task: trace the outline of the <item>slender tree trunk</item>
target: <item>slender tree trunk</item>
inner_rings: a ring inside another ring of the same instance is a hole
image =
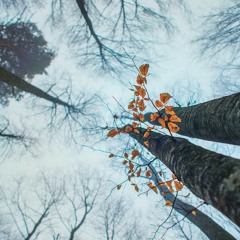
[[[164,192],[164,196],[162,193],[162,197],[174,203],[172,207],[177,212],[187,219],[197,227],[211,240],[234,240],[235,238],[218,224],[211,218],[202,212],[202,211],[195,207],[182,201],[173,194],[169,192],[169,189],[165,186],[159,186],[158,182],[163,180],[159,177],[159,175],[157,171],[151,163],[150,162],[149,167],[153,172],[152,179],[159,190],[160,193]],[[145,164],[149,163],[147,161],[141,158],[142,162]],[[196,215],[193,215],[192,213],[193,209],[196,213]]]
[[[187,139],[177,138],[173,139],[168,136],[153,132],[147,138],[143,138],[143,135],[147,130],[139,127],[140,135],[133,132],[128,133],[131,137],[135,139],[146,148],[155,156],[163,162],[186,186],[190,190],[197,196],[216,208],[238,225],[240,226],[240,160],[222,155],[202,148],[191,143]],[[149,142],[149,147],[147,148],[144,143],[147,139]]]
[[[180,130],[178,134],[194,138],[198,138],[206,140],[237,145],[240,145],[240,93],[236,93],[231,95],[192,106],[180,108],[174,108],[175,113],[182,119],[182,123],[178,123]],[[145,115],[145,120],[155,125],[160,125],[158,121],[152,122],[150,120],[150,113],[145,114]],[[165,113],[161,110],[161,114]]]
[[[50,95],[42,90],[27,82],[21,78],[10,72],[4,68],[0,66],[0,81],[2,81],[9,85],[16,87],[20,89],[25,92],[29,93],[36,96],[37,97],[44,99],[53,103],[53,104],[60,105],[61,105],[68,108],[69,109],[75,109],[75,107],[63,101],[56,97],[54,97]]]

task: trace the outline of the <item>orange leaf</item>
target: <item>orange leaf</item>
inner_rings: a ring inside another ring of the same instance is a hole
[[[135,191],[139,192],[139,189],[137,185],[136,184],[134,188],[135,190]]]
[[[108,137],[112,137],[112,138],[118,134],[120,132],[118,130],[114,129],[113,129],[109,131],[107,135]]]
[[[168,127],[170,131],[171,132],[178,132],[180,129],[177,125],[171,122],[168,123]]]
[[[145,107],[146,108],[145,104],[143,100],[140,100],[138,103],[138,107],[140,111],[144,111]]]
[[[147,172],[146,170],[146,177],[150,177],[152,173],[152,170],[148,170]]]
[[[156,107],[159,108],[163,107],[163,105],[161,101],[157,100],[155,102]]]
[[[143,114],[139,114],[139,119],[140,121],[144,121],[144,115]]]
[[[140,168],[137,173],[137,177],[140,177],[141,173],[142,169],[141,171],[141,168]]]
[[[120,190],[121,188],[121,184],[117,185],[117,190]]]
[[[136,82],[140,85],[143,85],[141,84],[146,83],[146,78],[139,75],[138,74]]]
[[[132,153],[132,159],[133,159],[140,154],[138,150],[133,150]]]
[[[150,114],[150,118],[151,122],[155,121],[159,116],[159,114],[157,113],[152,113],[154,114]]]
[[[139,92],[139,94],[143,99],[146,95],[146,90],[142,88],[140,88],[138,92]]]
[[[138,129],[134,129],[134,132],[138,134],[140,133]]]
[[[149,188],[152,188],[153,185],[152,182],[150,182],[147,184]]]
[[[158,194],[158,190],[156,186],[153,186],[152,189],[156,194]]]
[[[171,193],[175,192],[174,191],[172,187],[172,180],[167,180],[169,181],[166,181],[167,186],[168,186],[170,194]]]
[[[158,118],[158,122],[161,124],[162,128],[165,128],[166,127],[166,123],[165,123],[164,119],[160,118]]]
[[[142,76],[146,76],[148,72],[149,68],[149,64],[143,64],[145,65],[141,65],[139,68],[139,70],[142,75]]]
[[[160,93],[160,99],[162,103],[166,103],[172,96],[170,94],[166,93],[162,93],[161,95]]]
[[[174,181],[174,186],[175,184],[176,191],[179,191],[183,188],[183,184],[178,181]]]
[[[166,183],[161,181],[159,181],[158,184],[161,188],[162,187],[166,185]]]
[[[129,155],[126,153],[124,153],[124,157],[127,158],[128,158]]]
[[[149,136],[151,134],[147,131],[146,131],[143,136],[145,138]]]
[[[170,121],[173,122],[181,122],[181,120],[178,116],[177,118],[177,115],[173,115],[170,117]]]
[[[168,116],[165,115],[164,118],[165,121],[168,121],[168,119],[169,121]]]
[[[135,106],[135,101],[134,100],[130,102],[128,106],[128,109],[133,109]]]
[[[193,210],[190,212],[195,216],[196,216],[196,212],[197,211]]]
[[[111,158],[115,156],[112,152],[109,156],[109,158]]]
[[[127,160],[123,160],[122,163],[123,164],[125,165],[128,161]]]
[[[144,141],[144,145],[148,147],[149,147],[149,141]]]
[[[173,115],[176,113],[172,110],[173,106],[165,106],[165,112],[168,114]]]
[[[133,129],[134,128],[135,128],[140,124],[135,123],[137,122],[132,122]]]
[[[132,127],[128,126],[125,128],[125,132],[131,132],[133,130]]]
[[[168,199],[165,203],[166,206],[172,206],[174,204],[170,201]]]
[[[134,167],[134,164],[131,162],[129,162],[129,167],[130,171],[133,171]]]

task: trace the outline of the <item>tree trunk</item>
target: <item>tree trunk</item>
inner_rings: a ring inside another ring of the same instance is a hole
[[[40,89],[27,82],[21,78],[10,72],[4,68],[0,66],[0,81],[2,81],[9,85],[16,87],[20,89],[25,92],[29,93],[36,96],[37,97],[44,99],[53,103],[54,104],[63,106],[73,110],[75,109],[75,107],[63,101],[56,97],[54,97],[52,96]]]
[[[187,219],[197,227],[211,240],[216,240],[214,239],[221,240],[234,240],[235,238],[218,224],[211,218],[204,213],[202,211],[195,207],[182,201],[178,198],[172,193],[170,193],[168,188],[165,186],[159,186],[158,182],[163,180],[160,178],[158,173],[154,166],[150,162],[149,167],[153,172],[152,177],[152,178],[160,193],[164,192],[164,196],[163,194],[161,194],[164,199],[170,201],[174,203],[172,207],[177,212]],[[141,161],[145,164],[149,163],[141,157]],[[196,213],[196,215],[193,215],[192,213],[193,209]]]
[[[202,199],[207,203],[215,207],[234,222],[240,226],[240,160],[222,155],[202,148],[191,143],[187,139],[177,138],[174,139],[169,136],[153,132],[147,138],[143,138],[143,135],[147,130],[139,127],[140,135],[133,132],[128,133],[131,137],[135,139],[146,148],[155,156],[163,162],[186,186],[190,190],[198,197]],[[144,143],[147,139],[149,142],[149,147],[147,148]]]
[[[236,93],[231,95],[192,106],[180,108],[177,107],[173,109],[177,115],[182,119],[182,122],[177,124],[180,128],[178,134],[194,138],[199,138],[205,140],[231,144],[240,145],[240,93]],[[158,121],[152,122],[150,120],[150,113],[145,114],[145,115],[145,120],[155,125],[160,125]],[[162,111],[160,113],[162,114],[166,111]]]

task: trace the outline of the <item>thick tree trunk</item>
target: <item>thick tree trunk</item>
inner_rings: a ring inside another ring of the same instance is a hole
[[[52,96],[40,89],[27,82],[21,78],[10,72],[4,68],[0,66],[0,81],[2,81],[9,85],[16,87],[20,89],[25,92],[29,93],[36,96],[37,97],[44,99],[53,103],[54,104],[63,106],[73,110],[75,109],[75,107],[63,101],[56,97],[54,97]]]
[[[173,141],[171,137],[154,132],[151,132],[150,136],[143,139],[143,135],[147,130],[139,127],[140,135],[133,132],[128,133],[131,137],[135,139],[146,148],[155,156],[163,162],[186,186],[190,190],[197,196],[202,199],[207,203],[215,207],[234,222],[240,226],[240,160],[222,155],[202,148],[191,143],[185,139],[177,138]],[[149,147],[147,148],[144,143],[147,139],[149,142]]]
[[[206,140],[237,145],[240,145],[240,92],[232,95],[213,100],[193,106],[178,108],[177,107],[173,109],[178,116],[182,119],[182,122],[177,124],[180,128],[178,134],[194,138],[198,138]],[[150,120],[150,113],[145,114],[145,115],[145,120],[155,125],[160,125],[158,121],[152,122]],[[162,115],[165,111],[161,111]]]
[[[211,218],[202,212],[202,211],[195,207],[182,201],[174,195],[175,194],[169,192],[169,189],[165,186],[160,186],[158,185],[159,181],[162,181],[157,171],[152,164],[150,162],[149,167],[153,172],[152,179],[159,190],[160,193],[164,192],[164,196],[163,194],[162,197],[174,203],[172,207],[177,212],[187,219],[197,227],[211,240],[226,240],[226,239],[230,240],[234,240],[235,238],[218,224]],[[141,158],[141,160],[143,164],[147,164],[149,163],[145,160]],[[193,215],[192,213],[193,209],[196,213],[196,215]]]

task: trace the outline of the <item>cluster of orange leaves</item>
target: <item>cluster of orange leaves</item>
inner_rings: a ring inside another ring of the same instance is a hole
[[[129,89],[134,92],[134,99],[128,103],[128,108],[132,113],[134,120],[141,122],[144,122],[145,118],[143,112],[146,108],[146,101],[150,101],[147,91],[146,87],[147,81],[146,77],[148,73],[149,68],[149,64],[144,64],[139,67],[139,73],[136,80],[137,85],[133,85],[134,89]],[[150,117],[151,122],[158,122],[162,128],[167,128],[170,132],[174,132],[174,133],[179,131],[179,127],[175,123],[181,122],[181,120],[175,113],[172,106],[165,105],[172,96],[167,93],[161,93],[160,98],[153,103],[153,101],[151,101],[154,105],[158,112],[152,113]],[[125,133],[132,132],[139,133],[137,128],[139,124],[135,122],[132,122],[132,126],[126,126],[125,130],[119,129],[114,129],[110,130],[107,136],[110,137],[114,137],[120,133]],[[148,127],[143,137],[146,138],[150,135],[150,131],[155,127]],[[165,112],[164,116],[160,118],[160,110],[164,108]],[[145,146],[149,147],[149,142],[146,140],[144,143]]]
[[[150,121],[154,123],[154,122],[158,122],[162,128],[167,128],[171,132],[179,132],[179,127],[175,123],[181,122],[181,120],[175,113],[172,106],[166,105],[168,101],[172,96],[167,93],[161,93],[159,99],[154,101],[154,102],[150,100],[146,87],[147,81],[146,77],[148,73],[149,68],[149,64],[144,64],[139,67],[139,73],[136,80],[137,85],[133,85],[134,89],[129,89],[134,92],[134,99],[128,104],[128,108],[132,113],[134,120],[140,122],[144,122],[145,118],[143,112],[146,108],[146,101],[151,101],[158,112],[150,113]],[[139,189],[137,185],[131,181],[131,178],[136,177],[140,177],[144,173],[146,177],[150,178],[152,174],[152,170],[148,169],[143,170],[140,168],[136,170],[132,160],[139,155],[139,150],[132,150],[131,160],[128,159],[129,156],[126,152],[123,156],[129,160],[123,160],[123,165],[128,165],[129,169],[128,174],[128,179],[134,187],[135,191],[139,192]],[[110,130],[107,135],[109,137],[114,137],[120,133],[126,133],[133,132],[139,135],[139,131],[137,128],[140,124],[136,122],[132,122],[131,126],[126,126],[124,130],[119,128]],[[177,180],[177,178],[173,175],[172,179],[164,182],[160,182],[157,184],[161,187],[166,186],[170,193],[174,192],[173,185],[174,183],[175,190],[179,191],[183,188],[183,184]],[[150,181],[147,185],[153,191],[158,194],[158,188]],[[146,139],[150,134],[151,130],[155,128],[155,126],[151,127],[147,127],[147,129],[143,136]],[[167,200],[165,204],[168,206],[172,206],[173,203]],[[160,111],[164,108],[166,114],[162,114],[160,118]],[[144,143],[145,147],[149,147],[149,143],[147,139]],[[110,158],[116,156],[112,152],[109,156]],[[117,185],[118,191],[121,187],[121,184]],[[165,191],[161,191],[161,195],[165,195]],[[162,176],[161,172],[158,173]]]

